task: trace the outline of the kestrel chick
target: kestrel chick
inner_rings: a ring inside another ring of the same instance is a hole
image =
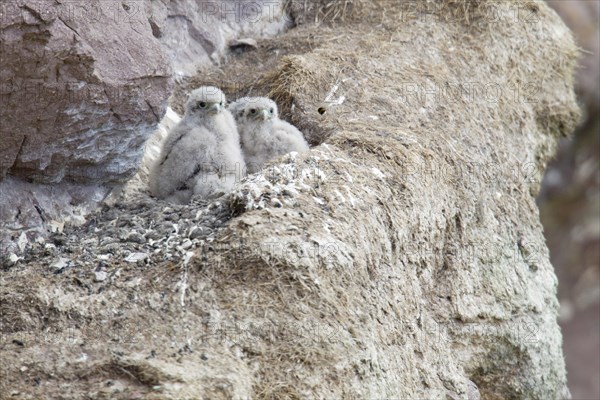
[[[265,162],[278,156],[294,151],[301,152],[308,151],[309,147],[301,132],[297,128],[285,121],[279,119],[277,106],[275,102],[267,98],[259,97],[244,97],[231,104],[230,109],[234,115],[239,126],[241,148],[244,156],[248,173],[254,173],[261,170]]]
[[[230,190],[234,183],[240,180],[246,165],[241,152],[239,136],[234,118],[225,107],[226,99],[222,91],[215,87],[207,86],[195,90],[190,93],[182,120],[170,131],[164,142],[161,152],[151,172],[149,182],[151,192],[157,197],[180,203],[186,203],[195,195],[205,198]]]

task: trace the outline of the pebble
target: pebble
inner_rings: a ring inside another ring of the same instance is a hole
[[[147,232],[143,235],[147,238],[145,239],[155,240],[159,240],[164,237],[164,235],[157,231],[154,230]]]
[[[102,270],[100,271],[96,271],[94,272],[95,276],[95,280],[96,282],[100,282],[105,281],[108,275],[106,271]]]
[[[182,244],[181,244],[180,248],[184,250],[186,250],[192,247],[193,244],[191,240],[187,239],[186,238]]]
[[[25,263],[33,259],[44,260],[45,265],[55,271],[62,271],[69,267],[76,270],[85,266],[98,266],[93,279],[97,282],[103,282],[110,275],[112,279],[118,279],[114,272],[122,267],[123,262],[133,264],[143,261],[149,266],[164,261],[183,262],[187,254],[195,248],[202,246],[202,241],[210,241],[215,235],[229,220],[233,214],[228,202],[208,203],[201,200],[193,200],[192,204],[184,206],[168,205],[148,197],[141,200],[133,200],[127,203],[119,203],[114,206],[106,206],[88,215],[88,222],[80,226],[66,224],[63,230],[56,230],[45,243],[41,241],[29,243],[26,253],[22,256],[14,254],[2,258],[3,266],[11,266],[23,259]]]
[[[133,242],[135,243],[142,244],[146,243],[146,239],[142,234],[135,232],[133,232],[127,235],[125,240],[129,242]]]
[[[125,261],[128,262],[133,263],[144,260],[147,258],[148,258],[148,254],[144,253],[138,253],[132,253],[125,258]]]
[[[193,239],[197,239],[205,237],[209,234],[208,233],[203,227],[195,227],[189,235],[189,238],[193,240]]]
[[[70,260],[67,258],[63,258],[61,257],[51,265],[51,268],[55,270],[60,270],[66,268],[68,265]]]

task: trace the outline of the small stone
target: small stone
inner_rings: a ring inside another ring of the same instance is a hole
[[[283,205],[281,201],[275,198],[273,198],[272,200],[271,198],[271,203],[272,203],[274,207],[279,208],[283,207]]]
[[[159,240],[163,238],[164,236],[163,234],[157,231],[153,230],[148,232],[144,235],[146,238],[146,239],[155,240]]]
[[[102,270],[100,271],[96,271],[94,272],[95,276],[95,280],[96,282],[100,282],[105,281],[108,275],[106,271]]]
[[[145,244],[146,242],[146,238],[142,235],[141,234],[136,232],[133,232],[128,235],[127,236],[125,240],[128,242],[132,242],[140,244]]]
[[[201,238],[206,237],[209,232],[209,231],[203,228],[204,227],[199,227],[191,232],[189,236],[190,239],[197,239]]]
[[[100,213],[100,217],[101,221],[110,221],[114,220],[118,217],[118,213],[116,209],[111,209],[106,212],[101,214]]]
[[[156,230],[162,234],[162,236],[167,236],[171,234],[174,230],[174,227],[172,223],[167,222],[163,222],[163,223],[156,227]]]
[[[181,249],[186,250],[190,248],[193,244],[191,240],[187,239],[180,245]]]
[[[136,253],[132,253],[125,258],[125,261],[128,262],[133,263],[144,260],[148,258],[148,254],[144,253],[138,253],[140,252]]]
[[[17,245],[22,254],[24,251],[27,246],[28,242],[27,234],[26,236],[25,232],[22,232],[17,242]]]
[[[63,258],[61,257],[50,266],[54,271],[62,270],[68,266],[70,260],[67,258]]]
[[[9,266],[12,266],[16,264],[21,258],[16,255],[17,254],[11,253],[10,253],[8,257],[8,262]]]
[[[55,220],[51,220],[49,224],[49,228],[51,233],[62,233],[64,229],[64,222],[60,222]]]
[[[229,42],[229,47],[233,49],[238,48],[257,48],[258,44],[256,40],[251,38],[242,38],[238,39],[235,39]]]
[[[164,216],[164,220],[167,221],[178,221],[180,220],[180,216],[176,214],[172,213],[174,214],[168,214]]]
[[[101,252],[115,254],[120,250],[120,247],[118,243],[110,243],[106,245],[101,247],[100,250]]]

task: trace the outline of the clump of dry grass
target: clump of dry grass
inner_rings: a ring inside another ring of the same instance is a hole
[[[447,20],[452,19],[461,20],[469,24],[481,17],[486,5],[494,6],[497,1],[493,0],[424,0],[420,1],[402,0],[302,0],[287,0],[285,7],[287,13],[297,25],[309,24],[324,25],[337,25],[349,22],[373,22],[385,15],[392,19],[400,17],[402,19],[408,16],[417,17],[424,13],[434,13],[437,18]]]
[[[287,0],[285,6],[286,13],[292,18],[297,25],[306,24],[317,24],[343,22],[352,16],[356,5],[362,3],[362,0]]]
[[[307,60],[301,56],[287,56],[282,59],[278,68],[265,76],[263,79],[263,83],[270,88],[269,95],[283,109],[290,109],[294,101],[294,94],[313,91],[322,84],[317,74],[312,66],[308,65]]]
[[[441,14],[446,14],[448,18],[450,18],[464,21],[467,25],[481,16],[481,11],[484,7],[485,1],[479,0],[446,0],[442,2],[439,2]]]

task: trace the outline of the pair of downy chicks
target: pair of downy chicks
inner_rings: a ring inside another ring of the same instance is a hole
[[[163,144],[160,155],[151,169],[149,185],[152,194],[159,198],[181,204],[188,203],[193,196],[205,199],[216,197],[231,190],[234,184],[245,175],[260,172],[265,162],[276,157],[293,151],[300,152],[308,151],[309,147],[301,132],[291,124],[279,119],[277,104],[268,98],[258,97],[244,97],[226,107],[226,97],[220,89],[207,85],[191,92],[186,104],[184,117],[169,133]]]

